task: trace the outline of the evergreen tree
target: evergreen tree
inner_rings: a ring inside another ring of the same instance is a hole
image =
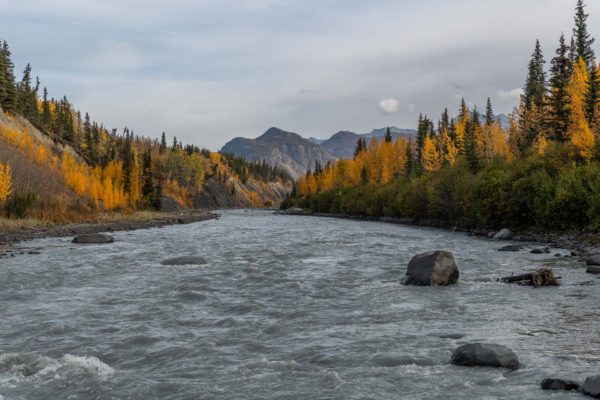
[[[571,73],[572,65],[568,55],[568,47],[566,46],[564,34],[560,38],[558,47],[555,56],[551,62],[548,99],[548,110],[546,124],[549,130],[551,139],[562,141],[567,140],[567,133],[569,122],[569,100],[567,90],[569,83]]]
[[[17,87],[14,72],[14,64],[12,63],[10,50],[6,41],[4,41],[0,49],[0,71],[2,87],[0,90],[0,106],[5,111],[13,113],[16,113],[18,108],[17,99]]]
[[[354,158],[358,157],[362,152],[366,151],[366,143],[365,139],[361,137],[357,141],[354,152]]]
[[[479,158],[477,152],[477,134],[480,127],[479,114],[475,106],[472,117],[467,125],[466,133],[465,138],[465,156],[472,172],[475,173],[479,170]]]
[[[468,107],[464,98],[462,98],[461,101],[461,103],[459,111],[459,120],[463,120],[467,118],[469,113],[468,108]]]
[[[386,143],[391,143],[392,141],[392,137],[391,132],[389,126],[386,131],[386,133],[384,139]]]
[[[450,120],[448,110],[449,109],[445,108],[442,114],[441,119],[438,124],[438,132],[440,133],[444,131],[449,132],[450,128]]]
[[[370,180],[369,173],[367,168],[366,165],[363,165],[361,169],[360,176],[362,185],[363,184],[368,184]]]
[[[428,134],[429,129],[428,128],[428,124],[427,117],[420,114],[418,124],[417,130],[416,149],[416,158],[417,164],[421,164],[422,158],[422,151],[425,139]]]
[[[47,133],[52,129],[52,115],[50,107],[50,104],[48,100],[48,91],[46,87],[44,87],[43,91],[42,114],[42,126]]]
[[[491,99],[488,97],[486,106],[485,121],[486,126],[491,126],[495,121],[495,116],[493,112],[492,104],[491,103]]]
[[[535,49],[528,67],[528,74],[524,90],[524,97],[526,110],[530,111],[533,104],[539,109],[543,109],[546,81],[546,75],[544,71],[544,67],[545,61],[541,49],[539,40],[536,40]]]
[[[162,182],[163,181],[159,180],[156,186],[153,197],[152,201],[152,205],[155,210],[160,211],[162,207]]]
[[[413,147],[412,138],[409,138],[409,139],[406,150],[406,157],[404,169],[405,176],[409,176],[413,175],[415,169],[414,166],[415,162],[413,152]]]
[[[167,147],[166,137],[165,132],[162,132],[161,141],[159,148],[159,153],[162,154],[166,151]]]
[[[585,13],[585,6],[582,0],[578,0],[577,2],[575,18],[575,25],[573,32],[575,56],[575,60],[581,57],[585,62],[588,70],[592,67],[595,57],[592,47],[594,40],[589,33],[587,29],[587,19],[589,15]]]
[[[129,132],[128,128],[124,128],[124,137],[123,146],[121,152],[120,159],[122,160],[124,180],[124,189],[126,193],[131,193],[132,185],[132,173],[134,165],[134,157],[132,145],[132,136]]]
[[[151,156],[151,152],[149,148],[144,154],[143,159],[143,177],[142,196],[148,200],[153,194],[155,189],[153,183],[152,161]]]

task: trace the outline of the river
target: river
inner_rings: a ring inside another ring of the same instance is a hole
[[[73,245],[68,238],[47,238],[20,244],[25,254],[0,260],[0,399],[446,399],[578,399],[580,394],[541,392],[540,381],[550,375],[580,380],[597,373],[600,360],[600,281],[585,271],[575,258],[550,255],[498,252],[501,243],[447,231],[372,222],[274,215],[268,211],[223,211],[220,220],[115,234],[114,245]],[[452,250],[461,273],[459,284],[449,287],[411,287],[399,283],[413,254],[436,249]],[[522,365],[518,371],[489,368],[466,368],[449,364],[451,353],[458,345],[476,341],[502,344],[516,351]],[[559,287],[537,289],[488,281],[541,266],[552,267],[564,284]],[[161,266],[160,260],[178,255],[201,255],[209,261],[203,266]]]

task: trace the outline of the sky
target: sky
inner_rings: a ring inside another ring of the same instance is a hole
[[[109,128],[129,128],[144,136],[157,137],[164,131],[185,142],[216,150],[236,136],[256,137],[272,126],[323,139],[342,129],[362,133],[386,126],[414,128],[420,112],[436,119],[446,106],[456,115],[461,96],[472,106],[484,107],[489,95],[497,113],[508,113],[516,106],[536,38],[540,38],[546,61],[552,58],[562,31],[570,38],[576,0],[368,0],[39,0],[0,0],[0,38],[9,42],[19,79],[27,61],[53,98],[66,95],[75,106]],[[590,33],[600,38],[600,2],[587,0]]]

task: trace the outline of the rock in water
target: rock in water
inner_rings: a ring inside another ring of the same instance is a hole
[[[588,266],[586,272],[592,274],[600,274],[600,266]]]
[[[416,255],[409,262],[405,278],[403,283],[407,285],[428,286],[442,286],[454,284],[458,281],[459,276],[459,272],[452,253],[445,251],[434,251]]]
[[[508,245],[498,249],[498,251],[505,252],[517,252],[522,250],[524,246],[520,245]]]
[[[291,207],[293,208],[289,208],[283,211],[284,214],[289,215],[300,215],[304,214],[303,209],[296,207]]]
[[[586,260],[586,264],[589,266],[600,266],[600,255],[598,254],[590,256]]]
[[[473,343],[464,345],[456,349],[452,356],[452,363],[456,365],[471,366],[503,367],[508,369],[515,370],[519,368],[519,362],[517,356],[513,351],[502,345],[492,344]]]
[[[514,234],[508,229],[504,228],[495,234],[493,238],[496,240],[509,240],[513,238]]]
[[[84,234],[76,236],[72,241],[72,243],[85,244],[100,244],[113,243],[114,239],[112,236],[98,233],[92,234]]]
[[[537,248],[532,250],[531,253],[534,254],[548,254],[550,253],[550,249],[547,247],[543,247],[545,248]]]
[[[595,376],[591,376],[586,379],[581,387],[581,391],[585,394],[594,398],[600,399],[600,374]]]
[[[561,379],[551,378],[547,378],[542,381],[541,386],[542,390],[561,390],[570,391],[572,390],[577,391],[580,387],[578,383],[576,382]]]
[[[168,266],[189,265],[202,265],[207,264],[207,260],[202,257],[192,256],[181,256],[163,260],[160,264]]]

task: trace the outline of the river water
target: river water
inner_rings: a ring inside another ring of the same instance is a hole
[[[116,234],[114,245],[72,245],[69,239],[43,239],[21,244],[25,251],[37,250],[42,253],[0,259],[0,399],[484,399],[577,399],[578,393],[543,393],[538,387],[543,378],[554,375],[579,380],[600,371],[600,283],[573,258],[496,251],[504,243],[472,238],[460,233],[379,223],[307,217],[279,216],[263,211],[224,211],[220,220]],[[401,286],[400,282],[412,254],[437,249],[452,250],[462,275],[456,286],[431,288]],[[481,341],[506,345],[517,353],[523,367],[517,371],[453,366],[449,362],[452,351],[463,343]],[[547,265],[562,277],[562,287],[536,289],[487,281],[493,278]],[[161,266],[160,260],[178,255],[201,255],[209,261],[203,266]]]

